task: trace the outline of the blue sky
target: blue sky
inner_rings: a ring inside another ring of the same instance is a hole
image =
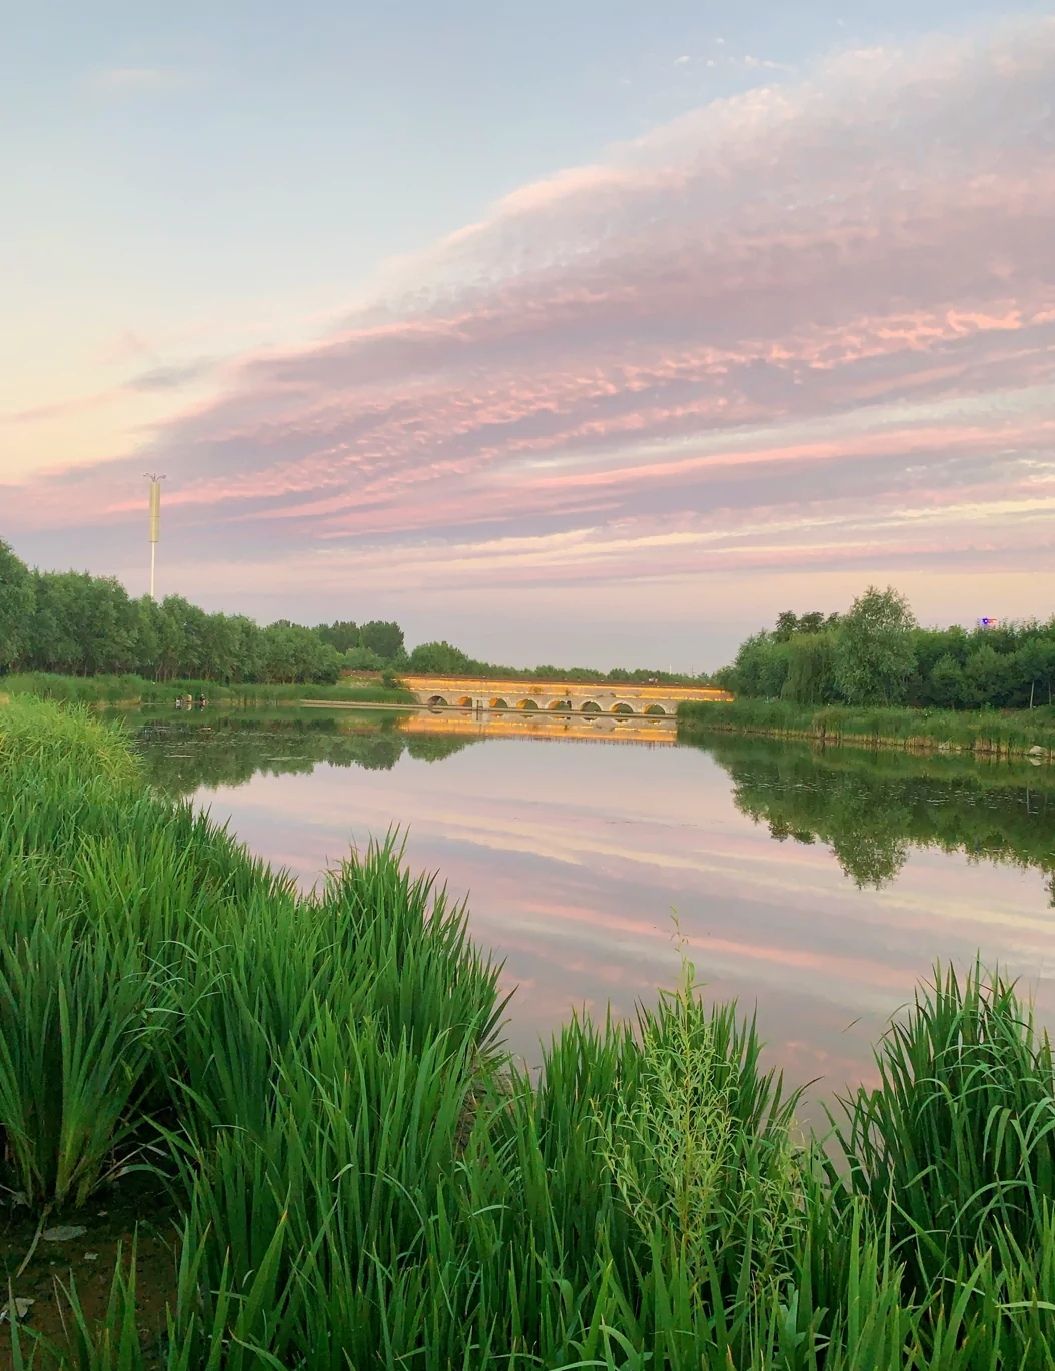
[[[1047,557],[1052,269],[1041,248],[1052,205],[1051,28],[1044,5],[896,4],[426,4],[25,7],[8,22],[0,110],[12,207],[4,228],[12,321],[0,346],[0,533],[31,561],[113,572],[141,591],[140,471],[164,463],[168,584],[216,607],[310,618],[395,612],[416,636],[449,635],[513,661],[569,651],[603,663],[639,642],[654,655],[712,665],[777,605],[781,594],[835,608],[870,578],[905,583],[923,616],[1019,615],[1043,609],[1032,575]],[[596,625],[591,638],[555,627],[554,607],[570,585]],[[698,592],[722,573],[717,604]],[[719,557],[732,518],[744,527]]]

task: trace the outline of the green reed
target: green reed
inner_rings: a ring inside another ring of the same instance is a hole
[[[407,873],[394,837],[337,867],[310,896],[250,856],[208,817],[147,791],[120,738],[84,716],[21,700],[0,711],[0,1185],[22,1192],[40,1216],[86,1201],[125,1167],[151,1161],[181,1214],[174,1294],[160,1347],[142,1345],[135,1312],[139,1277],[134,1248],[113,1272],[108,1317],[94,1324],[70,1288],[67,1342],[50,1355],[83,1371],[400,1368],[780,1368],[784,1371],[985,1371],[1052,1366],[1055,1319],[1055,1102],[1050,1048],[1007,983],[974,967],[964,979],[942,971],[876,1049],[881,1083],[846,1100],[827,1147],[795,1141],[795,1096],[764,1066],[755,1026],[732,1006],[705,1006],[687,968],[681,985],[630,1025],[576,1017],[554,1037],[537,1080],[502,1053],[499,968],[468,941],[465,912],[430,881]],[[30,1324],[12,1334],[12,1365],[44,1364]]]

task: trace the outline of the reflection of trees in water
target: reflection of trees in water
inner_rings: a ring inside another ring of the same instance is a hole
[[[706,748],[733,777],[735,806],[755,821],[766,825],[774,839],[827,843],[845,872],[860,886],[884,887],[898,876],[913,846],[965,853],[971,861],[988,860],[1042,870],[1055,908],[1055,776],[965,761],[931,760],[889,753],[874,757],[848,751],[820,753],[803,746],[725,739],[708,741]]]
[[[137,740],[150,782],[168,793],[182,795],[203,787],[235,786],[245,784],[255,775],[310,774],[319,763],[377,771],[393,769],[404,750],[418,760],[437,761],[478,740],[473,737],[426,737],[401,734],[389,719],[376,726],[342,730],[333,718],[258,720],[217,716],[213,724],[154,724],[142,729]]]

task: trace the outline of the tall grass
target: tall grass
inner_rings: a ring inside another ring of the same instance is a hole
[[[386,685],[380,680],[357,684],[279,683],[246,682],[227,685],[198,678],[183,678],[157,682],[131,673],[87,676],[69,676],[44,672],[25,672],[0,677],[0,698],[28,694],[66,704],[103,705],[160,705],[171,707],[177,695],[190,694],[195,700],[204,693],[212,707],[265,707],[294,704],[303,699],[349,702],[414,703],[415,696],[401,687]]]
[[[845,1117],[836,1127],[840,1146],[850,1164],[851,1185],[878,1211],[889,1204],[892,1233],[906,1262],[921,1281],[940,1279],[943,1270],[966,1260],[979,1243],[1030,1244],[1055,1194],[1055,1074],[1048,1035],[1038,1033],[1011,986],[997,974],[989,982],[978,965],[960,982],[954,970],[936,971],[934,985],[918,991],[910,1014],[892,1026],[875,1053],[881,1083],[876,1089],[862,1089],[844,1103]]]
[[[207,817],[147,792],[120,739],[89,719],[27,699],[0,710],[0,1181],[45,1214],[95,1198],[121,1168],[151,1159],[181,1212],[176,1290],[160,1350],[139,1344],[135,1248],[113,1273],[108,1317],[94,1324],[72,1288],[63,1362],[90,1371],[316,1368],[581,1368],[985,1371],[1052,1366],[1055,1307],[1053,1092],[1050,1047],[1003,980],[943,973],[877,1048],[881,1083],[846,1099],[827,1149],[795,1141],[796,1100],[764,1066],[755,1027],[732,1006],[705,1006],[691,977],[630,1025],[576,1018],[554,1037],[537,1080],[504,1057],[497,967],[468,942],[465,913],[428,880],[407,874],[394,839],[340,865],[310,897],[251,857]],[[32,1326],[14,1335],[13,1365],[30,1364]]]
[[[739,732],[777,737],[808,738],[830,744],[854,744],[871,747],[938,748],[1000,756],[1021,755],[1038,746],[1050,760],[1055,757],[1055,713],[1049,708],[1003,712],[992,710],[946,710],[891,707],[808,706],[786,701],[743,697],[727,702],[682,702],[678,708],[679,729],[686,737],[704,736],[712,732]]]

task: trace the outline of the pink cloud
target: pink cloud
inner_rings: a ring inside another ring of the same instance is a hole
[[[138,475],[147,461],[168,471],[167,525],[200,548],[218,536],[248,560],[281,541],[287,560],[324,553],[390,585],[394,566],[460,583],[517,564],[524,584],[569,576],[583,584],[600,575],[688,577],[711,563],[762,569],[972,557],[986,528],[986,555],[1014,562],[1026,528],[1040,562],[1051,561],[1038,530],[1050,513],[1055,373],[1055,112],[1055,21],[1040,20],[958,40],[837,56],[803,78],[711,104],[593,161],[519,189],[424,253],[388,265],[376,301],[320,343],[245,357],[220,375],[221,391],[162,426],[132,462],[103,465],[64,484],[0,488],[14,532],[100,524],[129,539],[142,514]],[[683,531],[685,544],[654,542],[655,529]]]

